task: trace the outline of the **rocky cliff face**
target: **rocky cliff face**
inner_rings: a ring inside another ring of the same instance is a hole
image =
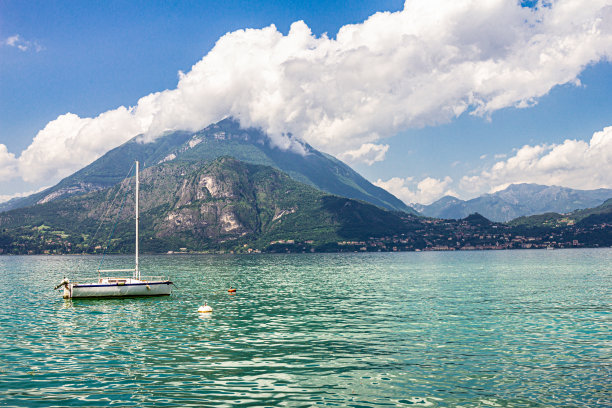
[[[174,194],[175,201],[156,225],[156,236],[164,237],[183,232],[195,232],[199,238],[217,239],[221,237],[234,238],[258,232],[258,227],[261,223],[260,217],[256,210],[261,204],[257,199],[261,192],[261,186],[252,186],[248,181],[253,171],[257,172],[259,169],[248,166],[232,158],[223,158],[185,178]]]
[[[325,211],[322,200],[327,195],[307,185],[295,181],[285,174],[270,167],[245,163],[230,157],[222,157],[201,167],[195,164],[171,162],[145,170],[141,176],[142,191],[141,196],[143,219],[149,220],[149,224],[142,224],[146,233],[160,239],[184,238],[198,240],[202,242],[222,242],[243,238],[252,240],[272,233],[276,230],[291,234],[302,234],[310,228],[321,228],[321,223],[327,222],[324,229],[327,234],[335,228]],[[131,180],[123,188],[131,197]],[[291,226],[285,229],[283,222],[292,217]],[[133,203],[130,197],[127,207]]]

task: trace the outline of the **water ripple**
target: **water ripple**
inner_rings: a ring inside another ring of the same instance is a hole
[[[0,319],[0,405],[5,406],[313,406],[377,407],[381,406],[490,407],[606,406],[612,398],[610,389],[612,344],[610,324],[612,281],[611,250],[561,251],[508,251],[504,252],[231,256],[144,256],[142,268],[155,275],[171,275],[179,288],[170,298],[107,300],[64,300],[50,289],[69,271],[95,270],[99,257],[0,257],[0,294],[4,304]],[[195,310],[206,301],[215,309],[212,314],[199,314]],[[131,262],[131,257],[109,257],[113,267]],[[238,287],[236,295],[226,293],[229,286]]]

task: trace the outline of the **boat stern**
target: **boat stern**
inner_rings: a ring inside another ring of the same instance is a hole
[[[72,284],[66,284],[68,285],[64,285],[63,292],[63,298],[66,299],[70,299],[72,296]]]
[[[61,287],[63,287],[63,299],[67,299],[72,297],[72,287],[73,285],[68,278],[64,277],[60,284],[56,285],[54,289],[56,290],[60,288]]]

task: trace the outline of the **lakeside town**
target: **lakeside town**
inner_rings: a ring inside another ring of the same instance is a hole
[[[422,227],[406,233],[379,237],[371,237],[358,241],[354,240],[329,243],[322,248],[316,248],[311,241],[297,242],[293,240],[272,241],[266,252],[294,252],[307,251],[316,252],[321,249],[325,252],[382,252],[427,251],[486,250],[582,248],[589,247],[606,247],[612,245],[612,224],[605,222],[587,225],[572,222],[547,228],[529,228],[499,223],[492,223],[477,213],[461,220],[427,219],[422,221]],[[256,252],[261,250],[249,248],[250,252]]]

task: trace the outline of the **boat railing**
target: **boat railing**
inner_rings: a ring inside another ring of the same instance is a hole
[[[137,270],[133,269],[108,269],[104,270],[98,269],[98,274],[113,272],[111,273],[118,272],[123,272],[121,273],[130,272],[134,272]],[[150,281],[157,280],[169,280],[169,278],[168,277],[160,276],[141,276],[140,280],[146,280]],[[103,279],[118,279],[133,278],[133,276],[120,276],[114,275],[111,277],[106,277]]]
[[[130,279],[134,279],[134,276],[124,276],[115,275],[111,276],[103,276],[98,278],[98,282],[103,282],[126,281]],[[147,282],[158,281],[169,281],[169,277],[165,276],[141,276],[139,280]]]

